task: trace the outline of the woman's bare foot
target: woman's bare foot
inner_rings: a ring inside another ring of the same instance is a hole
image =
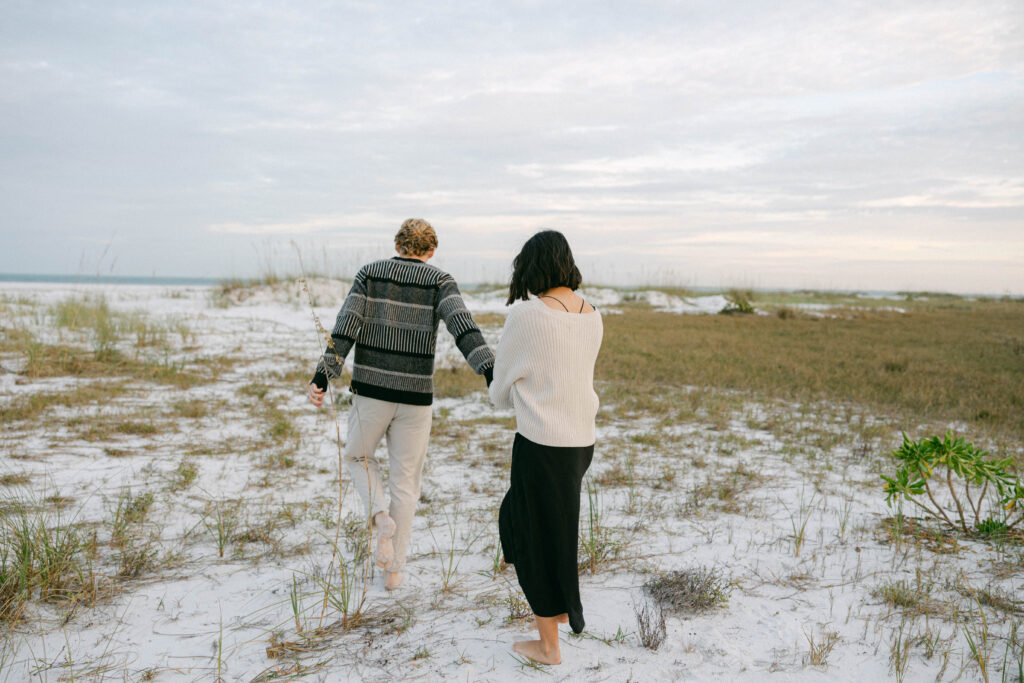
[[[394,552],[393,539],[396,529],[396,523],[387,513],[379,512],[374,517],[374,526],[377,530],[377,543],[375,555],[375,561],[378,567],[385,569],[391,566],[394,560]]]
[[[545,650],[543,646],[543,641],[539,640],[532,640],[530,641],[519,641],[513,644],[513,648],[516,652],[532,660],[542,664],[551,665],[557,665],[561,663],[560,651],[557,645],[551,650]]]
[[[388,572],[385,587],[388,591],[392,591],[398,588],[401,584],[404,578],[402,572]]]

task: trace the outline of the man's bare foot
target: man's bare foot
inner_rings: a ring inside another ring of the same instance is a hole
[[[561,663],[560,651],[556,645],[554,649],[550,651],[546,651],[543,646],[543,642],[539,640],[533,640],[529,641],[518,641],[513,644],[513,649],[518,653],[532,660],[542,664],[551,665],[557,665]]]
[[[388,591],[392,591],[398,588],[401,584],[404,578],[402,572],[388,572],[385,587]]]
[[[377,530],[377,543],[375,555],[375,561],[378,567],[385,569],[391,566],[394,559],[394,552],[393,539],[396,529],[396,523],[390,516],[383,512],[379,512],[374,517],[374,526]]]

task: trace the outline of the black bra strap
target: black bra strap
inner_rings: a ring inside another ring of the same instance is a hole
[[[544,295],[539,295],[539,298],[545,298],[552,299],[559,303],[567,313],[568,311],[569,313],[568,309],[563,302],[562,302],[558,299],[552,296]]]

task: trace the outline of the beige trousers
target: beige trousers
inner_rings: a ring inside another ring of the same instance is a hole
[[[345,460],[354,485],[364,503],[370,517],[379,512],[388,512],[396,524],[394,542],[395,559],[388,571],[397,572],[404,568],[413,518],[421,490],[421,475],[426,455],[432,419],[432,406],[414,406],[354,395],[348,418],[348,434],[345,452]],[[374,453],[381,439],[387,436],[390,506],[386,503],[379,463]]]

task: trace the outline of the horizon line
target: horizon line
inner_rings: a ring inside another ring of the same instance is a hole
[[[55,284],[68,283],[73,284],[182,285],[212,286],[232,282],[239,282],[257,284],[271,280],[283,280],[319,277],[342,280],[351,279],[318,273],[300,275],[292,273],[251,277],[228,276],[222,277],[135,275],[117,275],[111,274],[77,275],[37,273],[0,273],[0,282]],[[736,290],[767,293],[776,292],[813,292],[839,294],[924,295],[961,297],[1008,298],[1019,299],[1024,297],[1024,293],[959,292],[928,289],[914,290],[898,289],[785,287],[719,286],[696,285],[690,286],[661,285],[641,283],[633,285],[617,285],[594,283],[589,287],[624,290],[641,289],[660,291],[690,291],[708,293],[728,292]],[[463,281],[462,285],[468,287],[505,287],[508,283]]]

